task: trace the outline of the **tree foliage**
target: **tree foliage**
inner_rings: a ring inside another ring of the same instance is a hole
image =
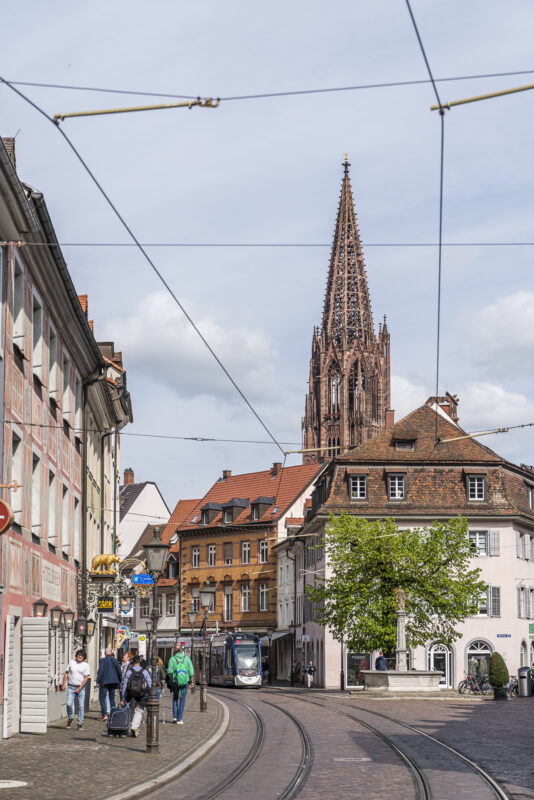
[[[435,522],[429,527],[401,530],[392,518],[370,521],[346,513],[331,518],[324,537],[326,568],[325,577],[308,590],[309,598],[321,608],[320,623],[330,627],[333,635],[338,641],[344,640],[351,652],[364,652],[381,648],[392,652],[396,645],[396,608],[395,589],[400,586],[405,592],[407,646],[425,645],[430,639],[449,644],[459,637],[456,626],[466,618],[476,612],[478,601],[486,589],[486,584],[479,580],[480,570],[471,566],[472,552],[469,540],[467,520],[459,516],[444,523]]]

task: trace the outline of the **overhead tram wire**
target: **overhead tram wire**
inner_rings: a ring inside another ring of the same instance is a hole
[[[445,112],[427,56],[409,0],[405,0],[406,4],[426,67],[439,108],[440,122],[440,170],[439,193],[439,215],[438,238],[438,276],[437,299],[437,325],[436,354],[436,381],[435,388],[436,404],[439,394],[440,339],[441,321],[441,294],[442,272],[442,239],[443,217],[443,190],[444,168],[444,144],[445,130],[444,126]],[[438,442],[438,416],[436,413],[436,428],[435,437]]]
[[[221,100],[228,102],[314,94],[321,94],[352,91],[422,85],[432,81],[425,79],[415,80],[395,81],[310,89],[281,91],[221,97]],[[169,92],[158,92],[100,87],[82,86],[26,81],[10,81],[3,79],[5,83],[13,87],[18,85],[41,88],[104,93],[193,100],[197,98],[198,94],[180,94]],[[434,83],[473,80],[534,74],[534,70],[517,70],[504,72],[454,76],[433,79]]]
[[[228,243],[212,242],[141,242],[142,247],[173,248],[331,248],[332,243],[304,243],[278,242],[273,243],[257,242],[232,242]],[[483,242],[441,242],[441,247],[534,247],[534,241],[502,241],[496,242],[487,241]],[[439,242],[362,242],[362,247],[367,248],[425,248],[440,247]],[[124,248],[137,247],[136,243],[130,242],[58,242],[58,247],[97,247]],[[28,242],[22,241],[0,241],[0,246],[10,245],[21,247],[48,247],[55,246],[48,243],[38,242]]]
[[[7,86],[53,125],[64,139],[116,216],[143,256],[175,302],[203,343],[250,410],[276,446],[284,454],[284,450],[239,386],[189,314],[157,267],[122,216],[115,205],[81,155],[72,141],[62,128],[55,123],[53,118],[46,113],[43,109],[0,75],[0,81]]]

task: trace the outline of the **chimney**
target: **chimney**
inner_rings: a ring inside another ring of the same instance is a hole
[[[15,146],[15,137],[9,137],[7,138],[2,138],[2,141],[5,148],[8,156],[14,168],[16,169]]]
[[[124,485],[132,485],[135,483],[134,476],[134,472],[132,468],[126,468],[124,471]]]
[[[272,475],[275,476],[279,474],[282,468],[282,463],[280,462],[274,462],[272,466]]]
[[[394,417],[395,411],[392,409],[386,409],[385,414],[385,429],[388,430],[394,425]]]
[[[223,480],[225,480],[231,476],[231,470],[223,470],[222,475]]]
[[[83,311],[86,318],[88,318],[88,296],[89,295],[86,294],[82,295],[78,295],[78,298]]]
[[[428,398],[425,404],[431,407],[436,404],[449,416],[454,423],[458,422],[457,408],[459,401],[457,396],[446,392],[445,396],[433,397]]]

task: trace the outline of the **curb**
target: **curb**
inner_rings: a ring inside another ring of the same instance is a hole
[[[222,708],[223,712],[223,717],[220,725],[217,731],[192,754],[179,764],[168,771],[158,776],[143,783],[114,795],[109,796],[107,800],[132,800],[152,792],[175,779],[188,770],[204,757],[219,741],[225,733],[229,722],[229,710],[225,703],[211,695],[211,698],[216,700]]]

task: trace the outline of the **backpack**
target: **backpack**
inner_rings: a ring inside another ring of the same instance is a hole
[[[132,699],[141,700],[147,694],[148,686],[143,670],[132,670],[126,688],[126,694],[128,699],[134,698]]]
[[[173,682],[180,687],[184,687],[189,681],[189,675],[187,670],[185,666],[185,656],[183,656],[179,662],[177,658],[175,658],[175,664],[176,668],[173,671]]]

